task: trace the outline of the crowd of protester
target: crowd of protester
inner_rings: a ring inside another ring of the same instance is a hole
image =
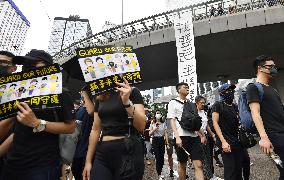
[[[184,180],[188,177],[187,172],[187,164],[192,164],[196,180],[221,179],[214,174],[214,165],[224,167],[224,180],[250,180],[250,159],[247,149],[240,140],[240,110],[236,104],[234,94],[236,86],[232,84],[224,84],[219,88],[220,100],[215,102],[210,108],[206,105],[206,99],[202,96],[196,96],[195,101],[190,103],[187,97],[189,93],[189,87],[187,83],[181,82],[176,85],[178,96],[167,104],[166,111],[145,109],[143,99],[139,90],[125,81],[117,84],[115,90],[109,91],[93,97],[87,85],[80,90],[80,101],[74,102],[66,89],[63,89],[61,101],[62,105],[58,110],[44,109],[36,111],[32,110],[26,102],[17,103],[18,113],[13,117],[0,121],[0,180],[47,180],[70,179],[74,176],[75,180],[101,180],[142,179],[144,172],[144,159],[147,166],[155,162],[155,169],[159,179],[163,179],[167,176],[173,177],[178,174],[179,180]],[[277,74],[277,68],[273,58],[263,55],[256,58],[254,65],[257,82],[264,90],[262,97],[255,83],[249,84],[246,93],[247,101],[256,130],[260,138],[259,145],[262,151],[268,155],[277,154],[280,160],[284,160],[284,109],[278,92],[268,84]],[[0,51],[1,76],[9,75],[16,70],[16,65],[21,64],[24,72],[53,64],[53,58],[43,50],[32,50],[24,56],[17,56],[5,51]],[[72,134],[79,126],[79,131],[72,161],[67,163],[61,159],[59,144],[59,134]],[[189,112],[194,114],[201,121],[198,130],[187,130],[182,122],[185,106],[188,102],[193,109]],[[167,154],[169,174],[163,174],[164,163]],[[178,165],[176,175],[173,163],[175,153],[177,157]],[[284,169],[277,165],[280,173],[280,180],[284,180]],[[218,157],[221,153],[222,161]]]

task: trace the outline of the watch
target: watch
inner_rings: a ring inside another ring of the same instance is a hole
[[[127,105],[123,104],[124,108],[128,108],[132,106],[133,106],[132,100],[131,102],[129,99],[129,104],[125,104]]]
[[[46,127],[46,121],[45,120],[41,120],[40,118],[40,124],[34,128],[33,129],[34,134],[35,133],[44,131]]]

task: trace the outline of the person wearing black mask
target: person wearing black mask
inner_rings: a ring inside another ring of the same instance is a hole
[[[74,115],[72,114],[73,104],[67,92],[63,91],[60,98],[61,104],[61,108],[56,110],[48,109],[33,111],[26,102],[17,103],[18,111],[15,120],[13,143],[7,154],[7,159],[3,168],[1,180],[37,180],[41,179],[50,180],[58,180],[60,175],[59,160],[60,162],[59,147],[59,138],[58,134],[69,134],[74,132],[76,124]],[[54,64],[52,58],[49,54],[42,50],[37,50],[33,49],[25,56],[17,56],[12,59],[13,63],[23,65],[23,70],[29,70]]]
[[[11,134],[11,136],[8,135],[11,133],[9,133],[13,125],[14,119],[15,118],[10,118],[0,121],[0,174],[3,165],[3,161],[2,156],[4,156],[6,153],[12,141],[13,137]],[[7,51],[0,51],[0,77],[8,75],[15,71],[16,71],[16,66],[12,63],[12,59],[14,56],[15,55]],[[4,90],[0,92],[0,93],[1,98],[5,90],[5,88],[2,89]],[[8,136],[10,137],[8,138],[7,138]],[[0,175],[1,177],[1,173]]]
[[[259,134],[260,138],[259,145],[261,149],[265,154],[269,155],[274,151],[284,163],[284,108],[280,98],[279,94],[276,89],[269,85],[270,81],[275,78],[278,72],[277,67],[273,58],[265,55],[261,55],[256,58],[253,64],[256,76],[257,77],[256,82],[261,84],[263,88],[263,97],[261,101],[259,89],[253,84],[249,84],[247,88],[247,99],[251,112],[252,118]],[[279,180],[284,180],[284,168],[278,167],[280,174]]]
[[[238,110],[237,106],[233,103],[234,99],[234,90],[236,86],[225,83],[218,90],[220,95],[221,101],[215,102],[212,108],[212,112],[213,124],[215,131],[217,135],[216,142],[217,146],[222,147],[222,157],[224,165],[224,180],[242,180],[242,167],[245,156],[245,149],[243,149],[240,143],[238,138],[239,120]]]

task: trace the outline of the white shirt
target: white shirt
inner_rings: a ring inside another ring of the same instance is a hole
[[[176,119],[177,117],[179,121],[180,120],[182,115],[183,109],[183,104],[180,103],[174,100],[171,100],[168,105],[168,109],[167,118],[174,119],[175,119],[175,122],[177,131],[179,136],[187,136],[196,137],[198,136],[196,132],[192,132],[182,129],[179,122]],[[178,97],[176,99],[182,102],[184,102],[185,101]]]
[[[163,137],[164,135],[164,133],[166,129],[166,123],[163,123],[159,124],[159,125],[157,129],[153,134],[153,137]],[[150,126],[150,130],[152,130],[157,127],[157,124],[152,123]]]
[[[207,129],[208,121],[207,116],[204,111],[205,110],[198,110],[198,114],[202,119],[202,124],[201,129],[205,132],[203,133],[207,134]]]

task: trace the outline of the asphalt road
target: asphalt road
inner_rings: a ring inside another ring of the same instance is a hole
[[[251,159],[251,163],[254,163],[251,167],[251,180],[277,180],[279,176],[279,174],[277,168],[271,160],[265,155],[261,152],[259,146],[256,146],[250,149],[249,150],[249,154]],[[145,169],[144,176],[143,180],[157,180],[158,178],[155,168],[155,161],[151,160],[152,164],[151,165],[147,165],[145,160]],[[167,155],[165,155],[165,162],[163,170],[162,175],[164,175],[166,180],[177,179],[178,179],[178,175],[176,171],[177,169],[177,165],[176,156],[174,156],[174,163],[175,177],[170,179],[169,174],[169,167],[167,161]],[[223,178],[223,168],[217,167],[215,167],[215,175],[219,177]],[[194,176],[193,170],[189,167],[188,170],[189,179],[192,180]]]

